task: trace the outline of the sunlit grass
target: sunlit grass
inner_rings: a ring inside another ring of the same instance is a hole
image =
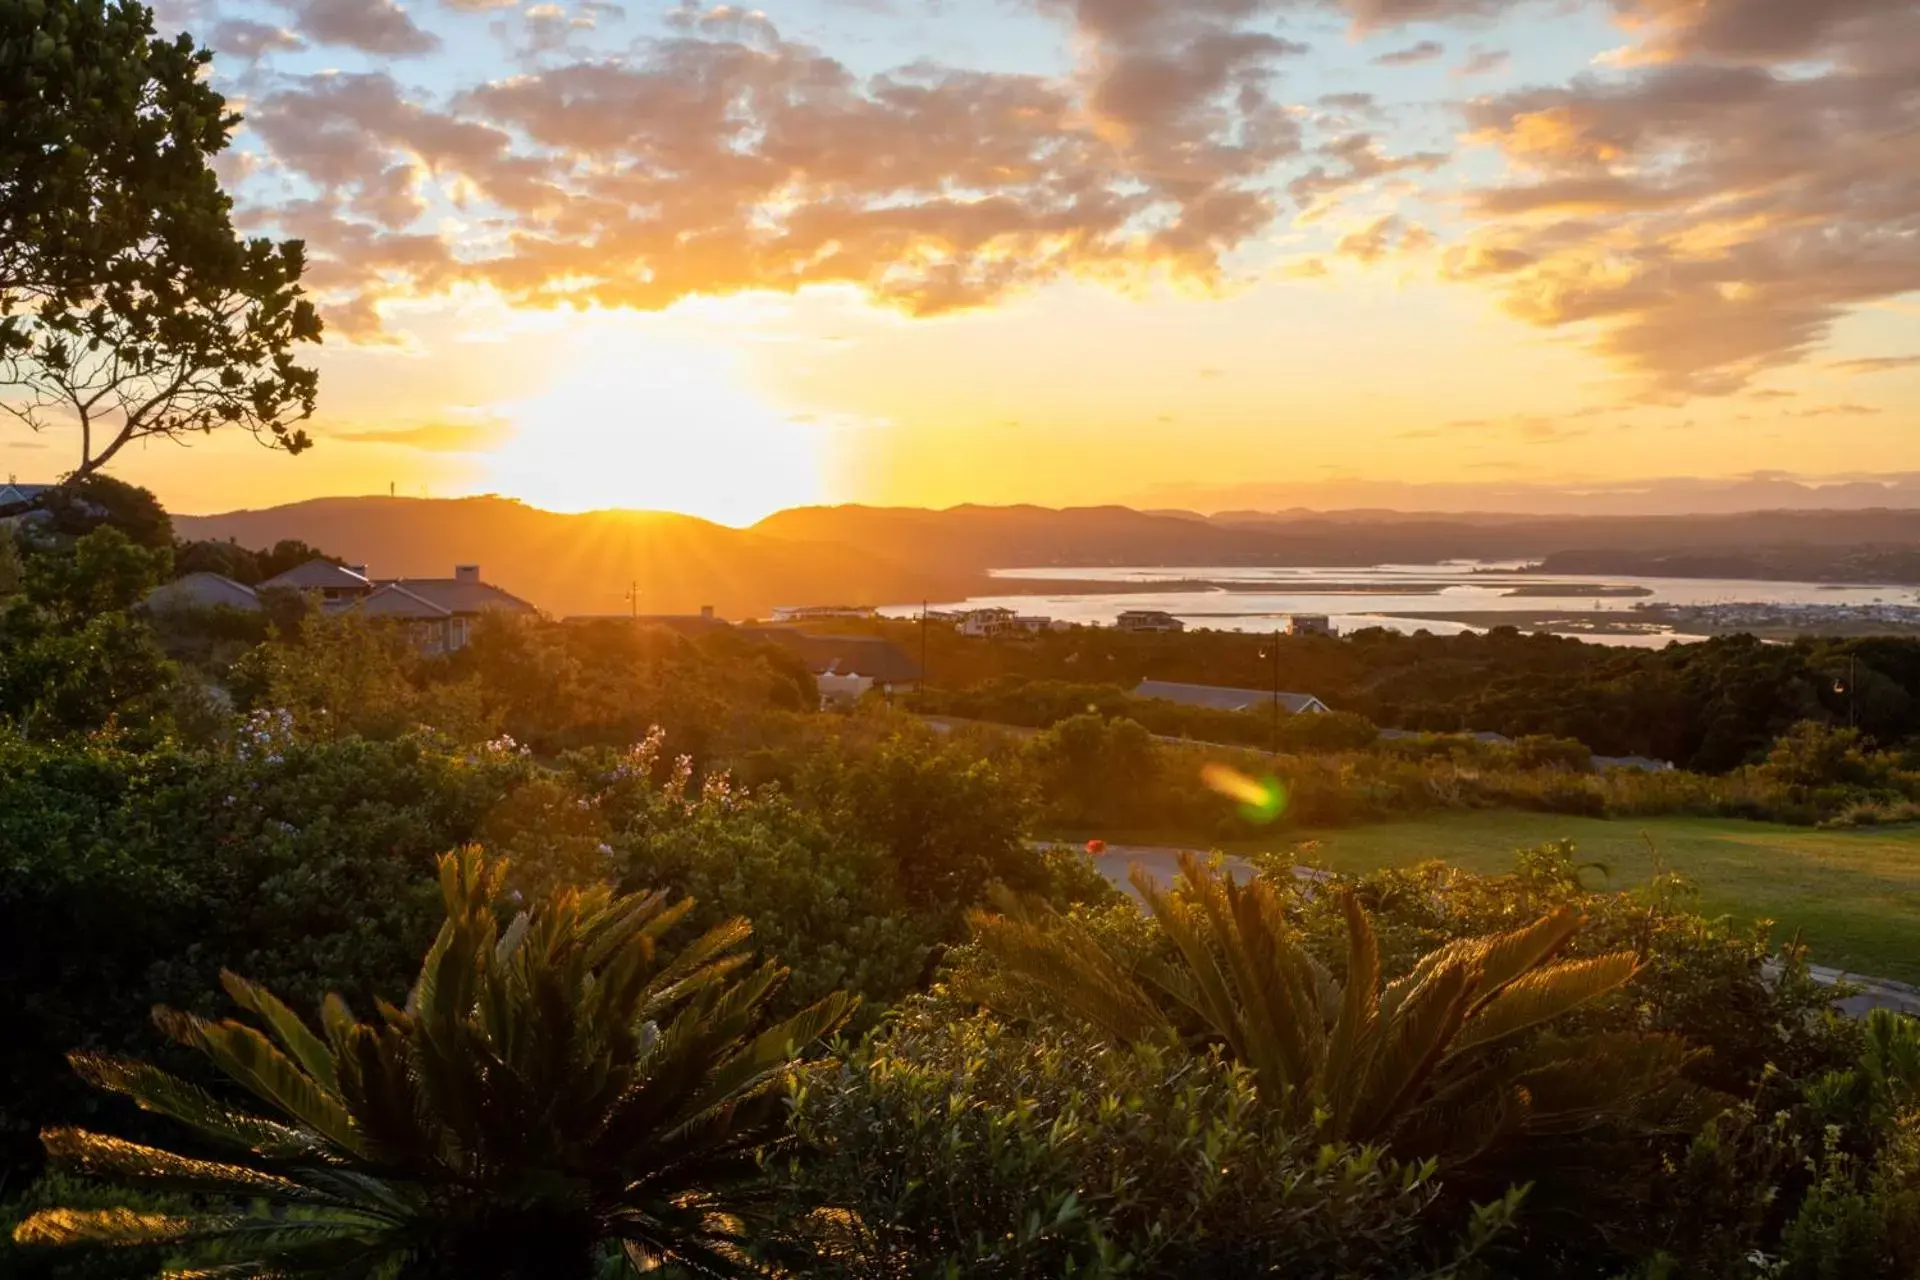
[[[1565,837],[1576,840],[1581,859],[1608,865],[1611,887],[1631,887],[1645,882],[1660,866],[1682,873],[1698,885],[1700,910],[1744,920],[1773,919],[1780,940],[1799,933],[1815,962],[1875,976],[1920,983],[1920,826],[1832,831],[1733,820],[1672,817],[1611,820],[1516,812],[1475,812],[1430,815],[1402,822],[1316,831],[1275,831],[1221,845],[1230,853],[1305,848],[1301,858],[1340,872],[1355,873],[1437,859],[1483,874],[1512,871],[1514,850]],[[1101,832],[1115,844],[1184,845],[1194,841],[1147,832]]]
[[[1610,884],[1623,887],[1642,883],[1662,864],[1689,877],[1700,889],[1700,908],[1707,913],[1776,920],[1780,937],[1800,932],[1815,961],[1878,976],[1920,982],[1920,827],[1827,831],[1730,820],[1671,818],[1614,821],[1527,813],[1470,813],[1287,837],[1315,841],[1314,858],[1339,871],[1358,871],[1440,858],[1476,872],[1510,871],[1514,849],[1563,837],[1576,840],[1582,860],[1604,863],[1611,869]]]

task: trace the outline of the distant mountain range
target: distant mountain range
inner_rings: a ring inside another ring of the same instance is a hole
[[[1348,566],[1464,559],[1547,559],[1555,571],[1650,572],[1646,565],[1710,568],[1714,576],[1768,576],[1788,564],[1806,579],[1837,580],[1868,572],[1887,582],[1920,581],[1920,510],[1782,511],[1708,516],[1543,518],[1490,514],[1438,517],[1371,511],[1319,514],[1143,512],[1126,508],[958,507],[941,511],[857,506],[799,508],[778,513],[745,530],[674,514],[620,511],[561,515],[497,497],[442,500],[368,497],[323,499],[263,510],[174,519],[181,537],[234,540],[253,548],[296,537],[384,576],[445,576],[456,563],[478,563],[485,578],[556,614],[624,613],[634,586],[642,613],[688,613],[708,604],[729,617],[762,616],[786,604],[895,604],[923,599],[950,600],[985,591],[993,568],[1046,567],[1071,580],[1077,568],[1132,565],[1173,567]]]
[[[1471,511],[1480,514],[1582,516],[1729,515],[1761,511],[1920,508],[1920,472],[1818,477],[1761,473],[1731,478],[1667,477],[1618,482],[1565,485],[1497,481],[1424,483],[1347,478],[1297,482],[1254,482],[1230,485],[1165,484],[1132,496],[1129,503],[1140,508],[1302,514],[1335,510],[1374,510],[1386,515],[1416,513],[1426,517]]]
[[[297,538],[383,577],[448,576],[455,564],[479,564],[483,578],[557,615],[628,613],[629,591],[637,588],[639,613],[692,613],[711,605],[723,617],[765,616],[778,605],[814,603],[883,603],[970,594],[984,586],[984,576],[934,568],[857,544],[810,541],[736,529],[679,514],[621,511],[560,515],[497,496],[442,500],[376,497],[320,499],[267,509],[174,519],[180,537],[236,541],[248,547],[268,547],[280,539]]]

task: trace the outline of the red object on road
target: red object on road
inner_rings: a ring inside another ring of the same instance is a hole
[[[1099,857],[1107,851],[1106,841],[1097,838],[1087,841],[1086,850],[1089,856]]]

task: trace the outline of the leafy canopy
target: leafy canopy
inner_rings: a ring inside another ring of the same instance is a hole
[[[75,479],[91,476],[133,441],[241,426],[271,444],[297,453],[311,443],[298,424],[313,412],[318,375],[294,362],[295,345],[319,340],[320,320],[298,285],[306,259],[299,241],[240,240],[230,224],[230,204],[209,164],[238,120],[201,76],[209,55],[186,36],[168,42],[156,36],[150,11],[126,0],[9,0],[0,6],[0,297],[0,405],[33,432],[74,428],[80,437]]]

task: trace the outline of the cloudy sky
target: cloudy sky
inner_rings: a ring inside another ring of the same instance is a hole
[[[771,0],[757,9],[631,0],[168,0],[160,17],[215,49],[215,80],[246,116],[222,168],[248,228],[305,239],[328,325],[316,450],[292,460],[241,441],[146,449],[125,470],[183,510],[217,510],[330,492],[506,492],[550,507],[663,506],[738,521],[805,500],[1089,502],[1267,482],[1594,482],[1776,471],[1813,476],[1920,470],[1920,8],[1910,0]],[[22,477],[65,452],[7,456]]]

